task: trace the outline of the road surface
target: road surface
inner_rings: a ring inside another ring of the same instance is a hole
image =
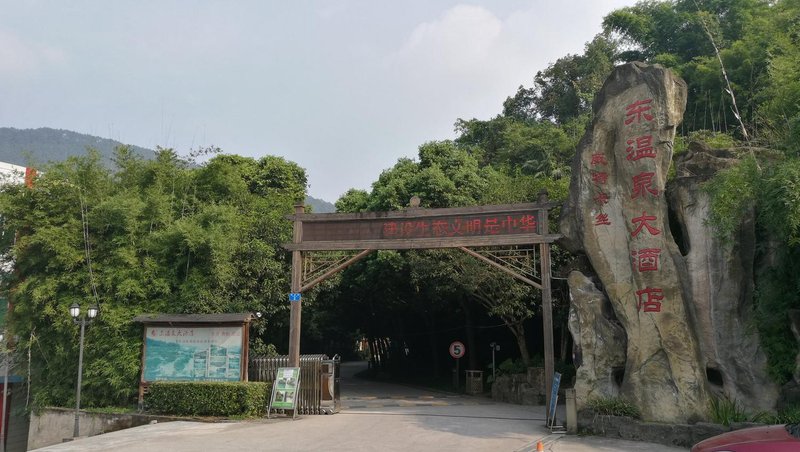
[[[587,437],[552,434],[545,427],[545,408],[540,406],[523,406],[493,402],[490,398],[455,395],[399,385],[362,380],[352,376],[364,367],[363,363],[343,363],[341,385],[342,411],[336,415],[302,416],[296,420],[281,418],[266,420],[209,423],[193,422],[168,422],[133,428],[39,449],[39,451],[138,451],[203,452],[235,450],[262,451],[391,451],[406,452],[429,451],[492,451],[534,452],[538,441],[542,442],[546,451],[559,452],[638,452],[651,451],[668,452],[685,450],[656,444]]]

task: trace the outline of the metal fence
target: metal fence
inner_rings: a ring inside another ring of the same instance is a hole
[[[340,410],[339,378],[340,358],[337,354],[333,359],[321,354],[319,355],[300,355],[300,380],[297,403],[297,414],[313,415],[320,414],[333,414]],[[273,357],[255,357],[250,360],[248,373],[250,381],[273,382],[279,367],[289,367],[289,359],[287,355]]]

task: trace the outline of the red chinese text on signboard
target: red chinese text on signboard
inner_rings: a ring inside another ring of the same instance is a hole
[[[388,221],[383,223],[382,228],[383,238],[427,238],[471,236],[482,236],[508,234],[537,233],[538,224],[535,215],[528,214],[511,215],[469,218],[459,218],[425,219],[409,221]]]

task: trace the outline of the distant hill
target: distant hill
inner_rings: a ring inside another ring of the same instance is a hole
[[[94,148],[102,155],[103,159],[110,163],[115,148],[124,144],[118,141],[70,131],[48,128],[28,129],[0,128],[0,161],[23,166],[38,166],[51,161],[61,161],[71,156],[84,155],[87,148]],[[145,158],[154,158],[154,151],[142,147],[130,145],[133,152]]]
[[[311,206],[312,210],[311,209],[312,213],[335,213],[336,209],[333,203],[307,196],[305,203]]]
[[[0,161],[22,166],[39,166],[48,162],[62,161],[71,156],[84,155],[87,148],[92,148],[97,150],[107,164],[111,164],[115,148],[124,144],[118,141],[70,131],[50,128],[26,129],[19,129],[4,127],[0,127]],[[305,203],[312,206],[313,213],[328,213],[336,211],[334,205],[326,201],[308,196]],[[133,145],[129,145],[133,152],[147,159],[153,158],[155,154],[153,150]]]

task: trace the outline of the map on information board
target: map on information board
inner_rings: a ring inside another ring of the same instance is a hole
[[[146,326],[146,339],[143,380],[148,382],[155,381],[240,381],[242,372],[242,327],[184,327]]]

